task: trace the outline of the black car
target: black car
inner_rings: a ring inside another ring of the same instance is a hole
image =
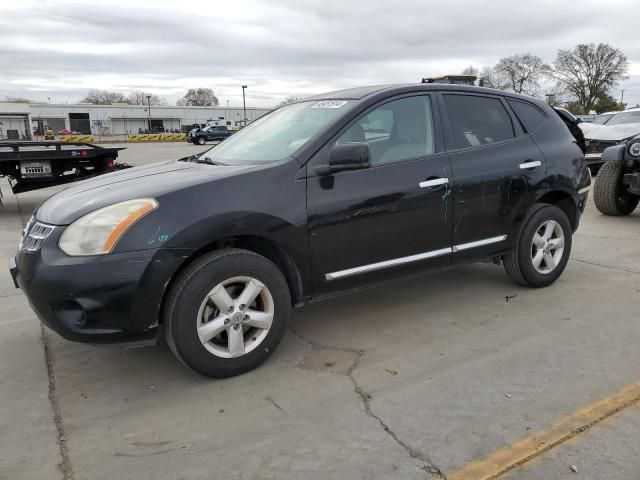
[[[230,136],[233,132],[225,125],[213,125],[200,129],[201,128],[192,129],[187,136],[186,141],[194,144],[203,145],[208,141],[222,140]]]
[[[582,152],[554,109],[536,99],[483,88],[437,84],[414,85],[358,88],[330,93],[279,108],[203,154],[178,161],[167,161],[103,176],[62,191],[40,205],[29,222],[11,271],[43,322],[69,340],[96,343],[151,342],[162,328],[175,355],[193,370],[214,377],[232,376],[256,367],[272,353],[283,337],[291,308],[337,294],[416,273],[484,259],[503,263],[507,273],[519,284],[543,288],[556,280],[565,268],[591,181]]]
[[[640,134],[626,143],[606,148],[602,154],[603,165],[599,172],[594,185],[594,202],[598,210],[605,215],[623,216],[631,214],[637,207],[640,202]]]

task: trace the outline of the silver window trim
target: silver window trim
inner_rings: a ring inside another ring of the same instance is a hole
[[[422,253],[383,261],[342,270],[325,274],[325,280],[330,281],[379,270],[395,266],[414,262],[430,258],[433,258],[469,249],[505,241],[508,235],[502,235],[467,243],[461,244],[454,246]]]

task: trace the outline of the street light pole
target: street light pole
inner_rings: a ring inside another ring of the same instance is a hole
[[[247,88],[247,85],[243,85],[242,87],[243,97],[243,104],[244,122],[244,126],[248,125],[247,124],[246,107],[245,93],[245,89]]]
[[[151,128],[151,110],[150,101],[151,95],[146,95],[146,96],[148,103],[148,129],[149,133],[152,133]]]

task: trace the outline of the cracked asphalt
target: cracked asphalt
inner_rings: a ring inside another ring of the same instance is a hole
[[[39,325],[22,294],[14,288],[6,269],[0,272],[0,479],[339,479],[443,479],[469,464],[549,427],[553,423],[640,380],[640,211],[626,218],[602,217],[590,202],[574,241],[572,259],[560,280],[548,289],[534,290],[513,285],[500,267],[488,263],[459,267],[435,275],[419,277],[314,304],[294,312],[286,338],[270,360],[253,372],[227,380],[210,380],[191,373],[173,358],[166,346],[126,350],[69,343]],[[504,475],[509,479],[640,479],[638,408],[636,403]],[[1,179],[4,207],[0,208],[0,255],[6,259],[15,252],[22,224],[38,204],[58,189],[52,188],[14,197]],[[188,144],[136,144],[121,153],[122,161],[137,164],[183,156],[200,150]]]

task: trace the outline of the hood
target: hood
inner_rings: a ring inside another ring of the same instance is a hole
[[[584,132],[585,138],[589,140],[600,140],[619,141],[640,134],[640,123],[632,123],[630,124],[614,125],[610,126],[605,124],[605,125],[594,126],[594,127]]]
[[[578,125],[585,135],[590,131],[602,125],[585,122],[583,122]]]
[[[250,166],[221,166],[181,161],[169,161],[156,163],[127,169],[79,182],[51,197],[38,208],[35,215],[38,220],[45,223],[57,225],[67,225],[87,213],[112,204],[136,198],[157,198],[166,193],[221,178],[230,176],[254,167]]]

